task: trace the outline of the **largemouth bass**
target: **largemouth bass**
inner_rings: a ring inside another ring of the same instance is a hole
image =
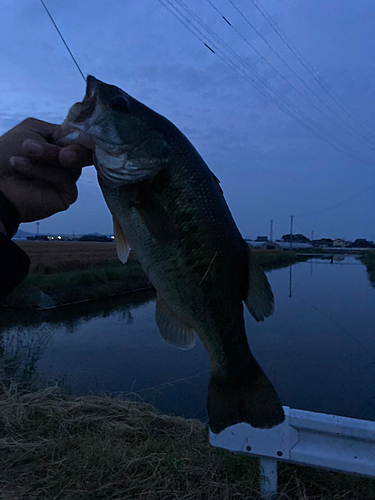
[[[166,341],[183,349],[189,349],[194,345],[195,333],[199,336],[209,356],[211,372],[209,381],[207,409],[211,430],[216,433],[233,424],[245,422],[259,428],[270,428],[284,421],[283,410],[274,388],[265,375],[249,349],[244,326],[243,301],[256,320],[261,321],[272,313],[274,308],[273,294],[267,279],[238,230],[223,196],[218,180],[186,137],[170,121],[136,100],[119,88],[108,85],[89,75],[84,100],[72,106],[59,133],[61,143],[80,143],[93,149],[99,184],[114,221],[114,230],[119,257],[125,263],[131,247],[157,292],[155,319],[161,335]]]

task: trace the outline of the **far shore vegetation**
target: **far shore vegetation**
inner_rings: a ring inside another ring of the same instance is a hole
[[[114,243],[50,242],[25,242],[22,246],[31,258],[30,272],[25,281],[14,290],[6,300],[6,305],[17,308],[35,308],[40,309],[73,303],[85,300],[100,299],[132,291],[152,287],[140,265],[132,255],[129,261],[124,265],[118,261]],[[266,271],[295,263],[298,259],[294,252],[280,251],[261,251],[255,250],[254,254],[260,264]]]
[[[361,260],[366,267],[368,275],[369,280],[374,288],[375,286],[375,251],[367,251],[369,252],[365,252],[361,258]]]

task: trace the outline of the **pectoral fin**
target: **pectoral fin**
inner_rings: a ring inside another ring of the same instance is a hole
[[[127,241],[124,233],[118,221],[113,216],[113,226],[116,245],[117,254],[120,261],[124,264],[126,263],[131,249]]]
[[[248,310],[257,321],[262,321],[273,313],[274,309],[274,299],[272,291],[267,278],[265,274],[248,246],[247,245],[248,259],[248,286],[247,295],[244,300]]]
[[[195,345],[195,333],[193,329],[182,322],[179,319],[171,310],[159,295],[157,297],[155,319],[161,335],[166,342],[184,350],[189,350]]]
[[[138,200],[134,205],[138,212],[145,226],[153,237],[163,243],[172,244],[177,242],[177,231],[170,216],[164,208],[153,198],[152,187],[149,183],[140,183],[137,188],[138,196]]]
[[[138,211],[143,223],[144,223],[151,235],[157,240],[163,243],[172,244],[176,241],[176,231],[174,227],[170,218],[164,210],[155,206],[156,207],[137,208]]]

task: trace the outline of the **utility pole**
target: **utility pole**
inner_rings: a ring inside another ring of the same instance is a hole
[[[273,239],[273,220],[271,220],[270,223],[270,240],[272,243]]]
[[[40,222],[36,222],[37,229],[37,233],[35,234],[39,235],[39,226]]]
[[[311,243],[313,246],[313,236],[314,232],[312,230],[311,232]]]
[[[291,216],[291,223],[290,238],[290,250],[292,250],[292,244],[293,228],[293,217],[295,216],[291,215],[290,218]]]

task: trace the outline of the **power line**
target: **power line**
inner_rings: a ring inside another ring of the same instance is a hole
[[[373,135],[362,123],[357,120],[355,116],[351,113],[349,109],[345,106],[342,103],[330,89],[323,79],[318,74],[307,62],[294,46],[290,40],[281,30],[267,13],[265,9],[255,0],[251,0],[251,1],[257,9],[284,43],[314,79],[318,84],[340,107],[346,114],[365,130],[372,137]],[[232,4],[232,0],[228,0],[231,2]]]
[[[228,0],[230,3],[247,23],[264,42],[277,57],[296,77],[306,89],[310,92],[332,113],[340,120],[343,118],[313,90],[296,72],[280,54],[276,50],[268,41],[263,35],[234,3],[232,0]],[[365,140],[373,145],[373,140],[366,137],[361,134],[359,134]],[[358,135],[358,132],[355,128],[348,124],[346,125]],[[366,129],[367,133],[372,134]]]
[[[173,11],[167,7],[163,0],[158,1],[165,7],[190,31],[206,46],[205,36],[211,36],[210,45],[209,49],[217,55],[241,76],[248,80],[259,92],[274,103],[277,107],[312,133],[338,151],[348,156],[352,159],[373,166],[374,161],[366,158],[359,158],[347,151],[340,145],[336,143],[331,139],[315,129],[316,123],[269,84],[263,77],[259,76],[251,66],[242,58],[205,23],[181,0],[164,0],[175,10]],[[233,59],[237,60],[244,67],[260,80],[263,85],[268,88],[268,92],[258,83],[253,80]],[[192,23],[191,19],[181,12],[175,4],[176,3],[189,15],[206,31],[206,35]],[[221,44],[231,54],[232,58],[229,58],[215,43]],[[276,95],[283,104],[275,100],[270,92]],[[299,119],[293,112],[301,116]],[[312,126],[304,122],[312,122]],[[216,42],[212,42],[212,37]],[[291,109],[285,108],[285,105]],[[211,47],[215,48],[212,51]]]
[[[344,204],[367,192],[375,188],[375,183],[373,183],[373,184],[349,197],[346,198],[339,202],[335,204],[320,210],[312,213],[299,215],[297,216],[298,218],[305,217],[314,216],[325,212],[335,208]]]
[[[57,26],[53,18],[43,0],[40,0],[48,15],[55,28],[64,44],[70,55],[77,68],[86,83],[86,79],[81,69],[72,53],[63,36]]]
[[[328,108],[336,118],[334,118],[320,108],[300,91],[297,87],[274,66],[244,35],[236,28],[234,24],[229,21],[211,0],[206,0],[210,5],[222,18],[237,34],[247,45],[251,47],[266,64],[274,70],[277,75],[281,78],[296,92],[308,103],[320,113],[334,124],[338,125],[341,129],[345,133],[361,141],[373,150],[374,141],[368,139],[362,135],[353,127],[349,124],[346,124],[340,116],[333,110],[329,106]],[[280,59],[286,64],[303,84],[326,108],[327,106],[324,102],[294,71],[282,58]],[[254,30],[256,28],[251,24]],[[260,35],[257,30],[256,32]],[[262,37],[264,41],[266,40]]]

